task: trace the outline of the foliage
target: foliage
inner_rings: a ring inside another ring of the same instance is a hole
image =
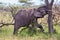
[[[27,36],[26,35],[32,36],[37,35],[38,30],[35,28],[25,28],[27,29],[22,28],[25,30],[20,30],[19,34],[25,36],[23,35]]]
[[[27,3],[28,0],[18,0],[23,3]]]
[[[30,0],[19,0],[20,3],[24,3],[23,7],[24,6],[29,6],[33,4],[32,2],[27,2]]]

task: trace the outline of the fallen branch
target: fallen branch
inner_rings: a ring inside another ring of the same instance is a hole
[[[6,24],[6,26],[10,25],[14,25],[14,23],[0,23],[1,24],[0,27],[5,26]]]

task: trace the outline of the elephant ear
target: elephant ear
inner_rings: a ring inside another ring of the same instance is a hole
[[[42,18],[42,17],[41,13],[36,11],[34,14],[34,17],[38,18]]]

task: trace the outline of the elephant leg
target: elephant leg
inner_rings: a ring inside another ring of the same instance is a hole
[[[18,33],[18,29],[21,27],[18,26],[20,26],[18,22],[17,21],[14,25],[14,32],[13,33],[14,35]]]
[[[41,32],[44,32],[43,26],[39,24],[37,24],[37,27],[41,29]]]
[[[16,23],[14,26],[14,30],[13,34],[17,34],[18,30],[18,25]]]
[[[41,25],[37,23],[37,19],[34,19],[34,26],[36,26],[41,29],[41,32],[45,31],[44,30],[42,26],[43,25]]]

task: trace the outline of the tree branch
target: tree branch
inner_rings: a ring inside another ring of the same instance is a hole
[[[14,25],[14,23],[0,23],[1,24],[0,27],[5,26],[6,24],[6,26],[10,25]]]
[[[51,0],[50,6],[51,5],[52,7],[54,0]]]
[[[46,7],[47,6],[48,6],[49,3],[48,0],[45,0]]]

